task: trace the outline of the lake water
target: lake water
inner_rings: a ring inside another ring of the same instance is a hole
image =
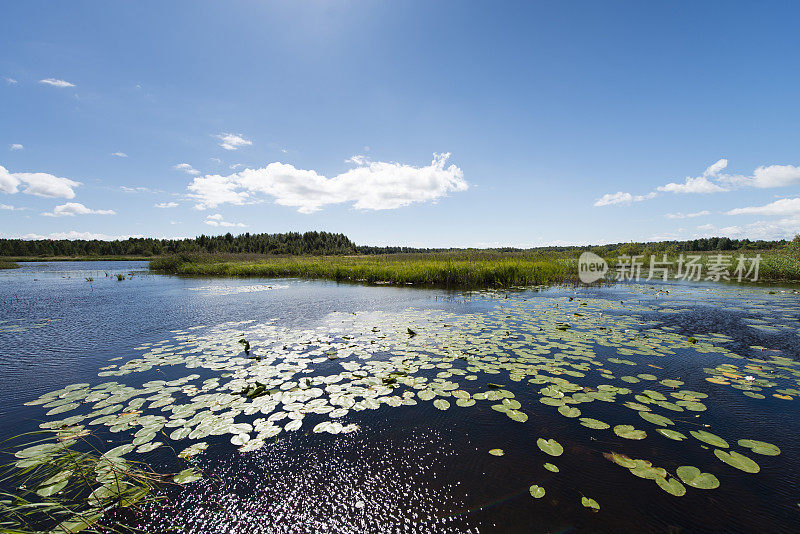
[[[800,302],[794,288],[672,284],[633,284],[599,288],[569,287],[501,292],[457,292],[281,279],[189,279],[149,274],[145,262],[29,263],[0,275],[0,439],[45,427],[84,425],[108,449],[139,439],[127,458],[144,460],[159,472],[174,472],[193,464],[204,471],[203,480],[169,492],[169,500],[142,512],[140,526],[157,533],[175,526],[191,532],[800,532],[799,366]],[[176,454],[197,443],[197,453],[184,460]],[[681,466],[691,466],[711,475],[698,478]],[[533,498],[531,485],[543,487],[544,496]]]

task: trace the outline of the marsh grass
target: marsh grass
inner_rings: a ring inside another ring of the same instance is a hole
[[[13,444],[13,448],[3,451],[14,459],[0,468],[0,533],[31,533],[44,531],[54,533],[95,532],[130,532],[136,530],[134,524],[128,524],[124,517],[133,517],[138,507],[161,499],[158,489],[172,482],[172,475],[157,474],[144,464],[127,460],[109,453],[102,454],[89,440],[87,432],[53,432],[47,431],[21,435],[6,441],[5,445]]]
[[[158,272],[195,276],[274,277],[293,277],[327,279],[336,281],[452,288],[473,288],[527,286],[563,282],[575,277],[577,262],[571,259],[543,258],[532,255],[473,252],[456,254],[402,254],[371,256],[299,256],[275,257],[176,256],[161,258],[151,261],[151,269]]]
[[[0,260],[0,269],[13,269],[18,268],[20,267],[16,262],[12,261]]]
[[[269,256],[247,255],[177,255],[158,258],[150,261],[150,269],[156,272],[193,276],[252,277],[294,277],[374,284],[407,285],[456,289],[500,288],[578,282],[578,258],[581,251],[559,251],[537,250],[521,252],[508,252],[485,250],[464,251],[433,253],[344,256]],[[761,251],[759,281],[800,281],[800,257],[787,251]],[[690,253],[699,255],[704,274],[717,254],[731,255],[732,260],[731,274],[735,266],[739,251]],[[609,276],[613,278],[617,254],[603,254],[611,266]],[[650,258],[647,254],[643,259],[642,278],[647,277]],[[755,257],[756,250],[742,253],[748,258]],[[668,259],[675,262],[677,255],[668,255]],[[656,254],[656,262],[662,259],[661,254]],[[674,274],[676,265],[672,265],[671,274]]]

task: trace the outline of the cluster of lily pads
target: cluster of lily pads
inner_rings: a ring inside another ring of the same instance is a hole
[[[597,298],[557,297],[503,302],[487,313],[459,315],[436,310],[410,310],[406,312],[332,313],[315,329],[297,330],[269,322],[242,321],[175,331],[170,339],[137,347],[142,356],[105,366],[98,375],[123,379],[97,384],[74,384],[47,394],[27,404],[46,407],[48,416],[71,415],[42,423],[42,428],[84,432],[93,427],[104,427],[113,433],[132,433],[132,442],[118,450],[119,455],[151,452],[169,439],[186,445],[179,454],[187,459],[209,447],[206,438],[225,435],[244,453],[262,448],[282,433],[307,429],[316,433],[347,434],[360,428],[347,417],[352,412],[430,403],[435,409],[468,408],[482,402],[515,423],[524,424],[540,410],[552,410],[586,428],[628,440],[650,439],[650,432],[673,441],[695,440],[700,447],[712,446],[717,459],[743,472],[756,474],[761,467],[744,452],[770,456],[781,453],[777,446],[743,437],[737,442],[743,451],[730,450],[729,441],[706,430],[699,418],[707,409],[705,393],[684,388],[684,379],[656,376],[662,367],[651,362],[687,351],[711,357],[741,360],[741,367],[726,362],[704,372],[713,375],[708,382],[734,387],[754,398],[764,398],[761,392],[771,388],[789,398],[797,392],[800,370],[795,362],[785,357],[747,358],[724,347],[731,338],[715,333],[688,337],[637,314],[666,310],[647,303],[624,304]],[[682,496],[686,485],[707,490],[720,485],[716,477],[693,466],[680,466],[674,474],[645,460],[608,452],[610,459],[638,477],[653,480],[668,494]],[[617,403],[638,415],[644,428],[624,421],[607,422],[591,416],[593,403]],[[132,373],[175,372],[178,367],[193,373],[174,380],[152,379],[134,387]],[[553,437],[538,437],[537,445],[548,456],[559,457],[565,450]],[[535,394],[537,401],[522,405],[510,384]],[[534,484],[529,491],[535,499],[545,496],[545,488]],[[583,496],[582,505],[598,511],[596,500]],[[557,473],[559,468],[547,462],[544,468]],[[500,448],[488,452],[502,456]]]

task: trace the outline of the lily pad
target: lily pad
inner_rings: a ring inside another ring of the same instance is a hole
[[[668,479],[659,477],[659,478],[654,479],[660,488],[669,493],[675,496],[682,496],[686,493],[686,489],[684,485],[678,480],[674,478],[670,478]]]
[[[559,472],[559,468],[555,465],[551,463],[547,463],[543,464],[543,467],[549,471],[554,472],[552,473],[557,473]]]
[[[712,474],[701,472],[699,469],[693,466],[681,466],[677,468],[677,474],[683,483],[696,488],[703,489],[714,489],[720,486],[719,480]]]
[[[581,504],[585,507],[594,510],[592,511],[597,511],[600,509],[600,505],[598,504],[596,500],[584,496],[581,500]]]
[[[433,403],[434,407],[435,407],[440,410],[446,410],[450,407],[450,403],[447,400],[443,399],[436,399]]]
[[[780,454],[781,451],[779,447],[773,444],[766,442],[755,440],[743,439],[738,441],[739,445],[748,449],[757,454],[772,456],[776,456]]]
[[[489,450],[489,454],[496,456],[502,456],[505,454],[503,449],[496,448],[494,449]]]
[[[595,419],[583,417],[579,419],[581,425],[588,428],[601,430],[610,428],[610,425],[602,421]]]
[[[690,431],[690,434],[697,439],[704,442],[716,447],[725,448],[729,447],[729,443],[722,438],[712,433],[702,430],[698,430],[696,431]]]
[[[202,477],[201,473],[195,468],[188,468],[180,472],[173,477],[173,481],[179,484],[185,484],[194,482],[200,480]]]
[[[545,489],[540,486],[536,485],[532,485],[529,489],[531,496],[538,499],[543,497],[545,494]]]
[[[616,425],[613,429],[614,433],[619,436],[626,439],[636,440],[640,440],[646,438],[646,432],[642,430],[635,429],[632,425]]]
[[[563,454],[564,450],[560,443],[553,439],[549,439],[539,438],[537,441],[537,445],[541,450],[547,454],[552,456],[557,457]]]
[[[714,454],[722,461],[742,471],[749,473],[758,473],[760,470],[760,466],[753,460],[735,451],[726,452],[715,448]]]

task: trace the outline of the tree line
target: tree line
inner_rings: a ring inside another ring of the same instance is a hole
[[[37,257],[136,256],[145,257],[187,253],[301,255],[392,254],[409,253],[453,252],[466,250],[453,248],[424,248],[393,246],[356,246],[345,234],[313,231],[304,233],[294,232],[269,234],[265,233],[256,234],[246,233],[235,236],[230,233],[217,236],[201,235],[195,238],[177,239],[133,238],[112,241],[92,240],[42,240],[0,239],[0,257]],[[631,242],[585,247],[574,246],[538,247],[538,251],[566,252],[590,249],[601,255],[618,253],[627,254],[676,253],[694,251],[769,250],[800,248],[800,236],[792,242],[784,240],[771,241],[712,237],[682,241],[667,241],[644,243]],[[530,249],[504,247],[491,250],[498,252],[523,252]]]
[[[132,238],[124,240],[105,241],[97,240],[38,240],[0,239],[0,256],[12,257],[91,256],[158,256],[171,254],[192,253],[268,254],[285,255],[299,255],[308,254],[329,255],[352,254],[357,253],[356,246],[343,234],[313,231],[302,233],[294,232],[270,234],[265,233],[257,234],[246,233],[235,236],[230,233],[224,235],[212,236],[201,235],[195,238],[174,239]]]

